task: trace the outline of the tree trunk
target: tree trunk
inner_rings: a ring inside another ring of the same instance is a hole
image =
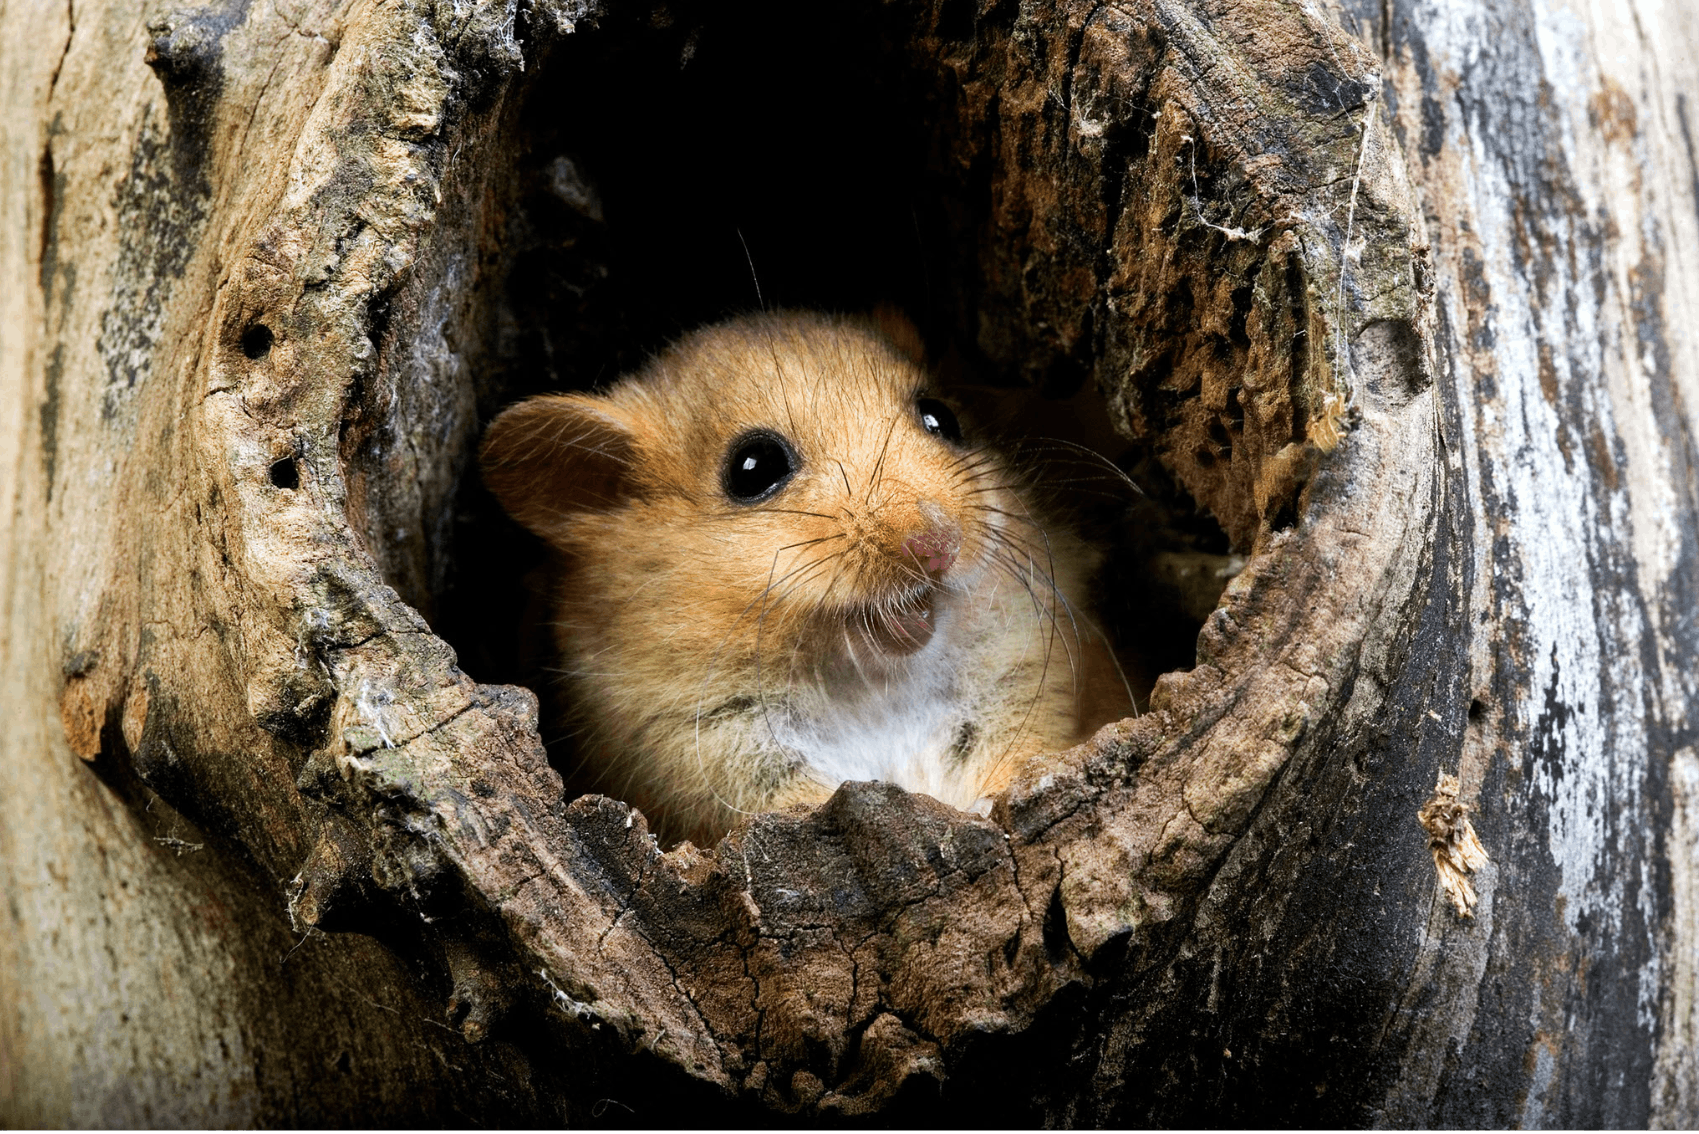
[[[286,3],[231,3],[137,16],[121,5],[13,6],[0,15],[5,177],[0,183],[0,526],[5,728],[1,737],[0,1118],[14,1124],[598,1123],[876,1114],[893,1121],[1108,1124],[1671,1125],[1699,1122],[1696,1046],[1699,503],[1690,430],[1699,360],[1679,329],[1699,323],[1699,175],[1688,126],[1699,28],[1679,7],[1559,11],[1502,0],[1321,6],[1291,0],[757,5]],[[1158,670],[1148,710],[1031,769],[983,820],[884,785],[847,785],[815,813],[754,816],[711,849],[656,847],[640,813],[561,781],[571,761],[526,684],[526,545],[467,474],[481,420],[520,394],[605,380],[672,332],[762,299],[797,306],[907,306],[951,370],[1078,404],[1152,479],[1117,542],[1105,607]],[[1246,560],[1200,627],[1161,576],[1162,555],[1210,546]]]

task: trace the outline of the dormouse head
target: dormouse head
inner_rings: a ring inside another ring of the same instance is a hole
[[[482,455],[485,481],[513,517],[567,556],[577,603],[601,603],[606,624],[682,651],[718,649],[722,665],[778,656],[815,660],[836,653],[862,665],[917,656],[950,622],[952,608],[1009,562],[1044,556],[1000,461],[965,430],[922,364],[918,334],[899,316],[862,318],[792,313],[742,317],[693,332],[603,394],[537,397],[505,411],[489,428]]]

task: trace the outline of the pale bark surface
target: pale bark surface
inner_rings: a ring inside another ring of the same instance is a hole
[[[1372,6],[1344,13],[1301,3],[911,4],[813,17],[819,54],[863,48],[921,110],[911,173],[939,247],[933,327],[992,375],[1053,390],[1093,381],[1118,432],[1151,452],[1249,560],[1199,634],[1195,668],[1158,681],[1149,712],[1032,771],[984,821],[882,786],[850,785],[813,815],[757,816],[715,847],[662,854],[627,806],[564,794],[539,734],[537,703],[472,633],[462,660],[432,629],[478,621],[478,516],[463,479],[482,414],[540,383],[588,383],[666,309],[665,270],[646,296],[620,207],[650,191],[620,167],[661,168],[679,200],[716,190],[663,163],[672,136],[644,110],[690,117],[690,80],[733,38],[710,10],[590,9],[566,1],[530,6],[238,4],[137,15],[119,4],[0,11],[0,71],[8,88],[0,204],[0,450],[4,594],[0,981],[0,1117],[30,1123],[580,1122],[780,1111],[1070,1123],[1690,1124],[1699,1119],[1695,986],[1699,491],[1693,469],[1699,185],[1688,124],[1697,32],[1685,12],[1477,3]],[[1487,855],[1472,919],[1442,897],[1418,812],[1441,772],[1457,772]],[[566,96],[599,66],[635,76],[629,104]],[[597,166],[597,127],[606,118],[631,157]]]
[[[1497,867],[1486,874],[1481,917],[1457,948],[1425,938],[1414,975],[1432,990],[1411,1003],[1412,1044],[1387,1112],[1439,1125],[1691,1125],[1695,1120],[1693,769],[1699,639],[1699,490],[1693,446],[1699,372],[1693,329],[1699,316],[1699,173],[1690,126],[1699,27],[1691,7],[1677,4],[1399,5],[1363,12],[1364,31],[1390,51],[1389,100],[1423,204],[1435,257],[1445,370],[1446,437],[1460,546],[1456,585],[1470,626],[1462,668],[1474,706],[1457,755]]]

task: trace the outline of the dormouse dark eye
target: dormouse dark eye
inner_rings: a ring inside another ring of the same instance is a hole
[[[959,422],[953,411],[941,401],[926,397],[918,397],[915,404],[923,428],[929,433],[957,443],[961,442],[962,436]]]
[[[791,477],[797,463],[794,452],[782,436],[768,431],[755,431],[738,438],[730,447],[722,478],[724,490],[736,502],[746,504],[754,503],[769,496]]]

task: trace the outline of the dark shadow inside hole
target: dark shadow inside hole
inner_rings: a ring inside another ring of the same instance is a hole
[[[263,324],[254,324],[244,332],[241,341],[241,348],[245,357],[251,360],[259,360],[268,354],[274,342],[274,335],[270,328]]]
[[[1299,501],[1295,498],[1286,501],[1274,512],[1269,517],[1268,522],[1270,530],[1274,532],[1286,531],[1296,527],[1299,521]]]
[[[1196,634],[1234,563],[1219,529],[1166,474],[1152,444],[1132,444],[1112,433],[1102,401],[1076,367],[1041,382],[1050,395],[996,388],[1014,381],[976,353],[977,234],[984,194],[938,166],[924,82],[905,71],[893,14],[877,6],[754,4],[731,9],[676,4],[641,15],[613,14],[557,44],[530,69],[510,124],[514,168],[495,225],[499,325],[477,370],[479,422],[534,393],[593,388],[628,372],[660,345],[702,323],[760,307],[862,311],[891,302],[915,319],[947,381],[993,389],[993,401],[1021,407],[994,416],[1021,423],[1015,447],[1039,436],[1083,445],[1107,460],[1099,473],[1080,477],[1078,463],[1052,462],[1058,480],[1086,481],[1066,510],[1085,535],[1108,552],[1096,599],[1101,619],[1118,643],[1141,704],[1159,673],[1194,665]],[[479,681],[524,684],[538,691],[544,705],[543,732],[557,766],[568,774],[575,765],[567,720],[554,698],[559,664],[551,656],[548,552],[508,519],[471,473],[456,505],[453,581],[438,601],[432,623]]]
[[[1226,399],[1226,411],[1228,427],[1235,432],[1242,432],[1244,427],[1245,415],[1241,400],[1241,388],[1233,385],[1227,392]]]
[[[299,488],[300,482],[299,472],[295,458],[287,457],[278,460],[271,465],[269,471],[269,479],[274,487],[286,490],[295,490]]]

